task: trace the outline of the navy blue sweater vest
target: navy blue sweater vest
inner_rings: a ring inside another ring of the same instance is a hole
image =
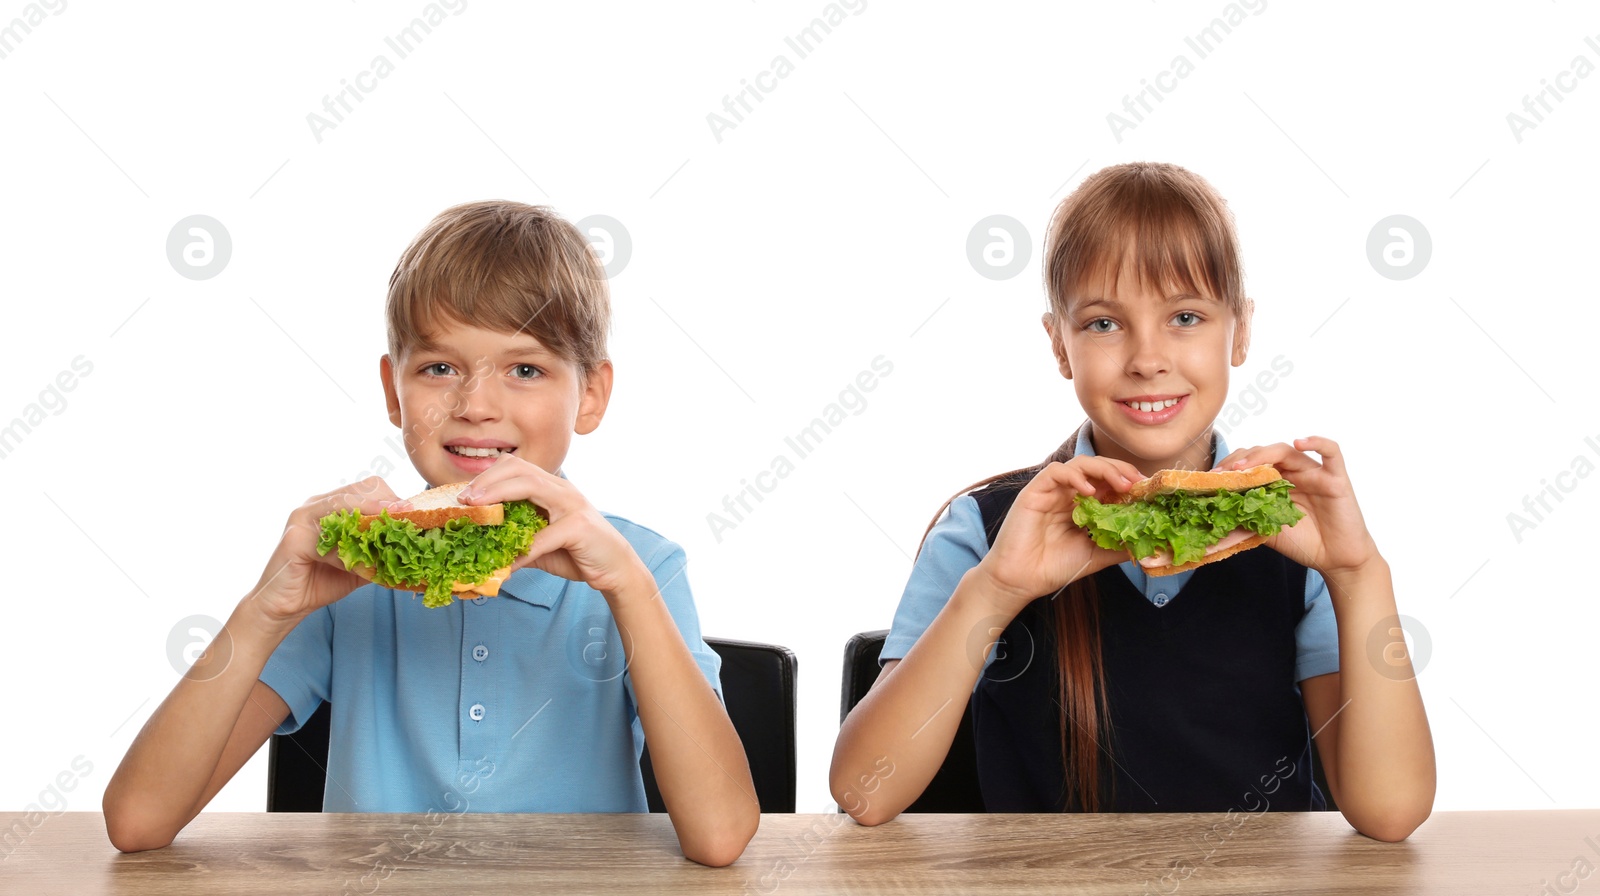
[[[1120,568],[1111,566],[1093,577],[1099,593],[1103,669],[1110,722],[1110,741],[1102,737],[1100,804],[1113,812],[1320,810],[1327,806],[1311,775],[1308,724],[1295,675],[1296,626],[1304,614],[1306,568],[1265,547],[1197,568],[1176,597],[1159,609],[1134,587]],[[994,660],[981,678],[971,700],[982,799],[990,812],[1077,811],[1065,798],[1058,695],[1059,669],[1052,598],[1036,598],[1005,630]],[[1037,471],[1027,471],[975,492],[990,546],[1019,491]]]

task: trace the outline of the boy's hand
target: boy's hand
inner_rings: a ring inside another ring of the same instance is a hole
[[[1295,440],[1293,446],[1283,443],[1236,450],[1218,464],[1214,470],[1238,470],[1269,462],[1295,486],[1289,493],[1293,503],[1308,515],[1266,540],[1265,544],[1292,560],[1328,576],[1358,569],[1379,555],[1358,505],[1338,446],[1333,440],[1316,436]],[[1323,458],[1320,464],[1304,452],[1313,450]]]
[[[1016,614],[1037,597],[1054,592],[1079,578],[1093,574],[1128,559],[1127,552],[1102,549],[1072,519],[1075,495],[1094,495],[1104,499],[1127,492],[1133,483],[1145,478],[1137,468],[1125,461],[1086,455],[1047,465],[1016,497],[992,546],[977,568],[1004,600],[1003,611]]]
[[[322,557],[317,550],[323,516],[354,507],[364,514],[375,514],[385,507],[398,502],[398,498],[383,479],[374,476],[311,498],[290,514],[280,542],[247,601],[253,602],[269,623],[286,623],[291,626],[313,611],[345,596],[369,581],[346,570],[335,550]]]
[[[581,581],[610,598],[628,585],[650,575],[631,545],[569,481],[515,455],[503,455],[495,464],[477,475],[457,498],[462,504],[489,504],[522,499],[537,505],[550,523],[536,534],[528,553],[512,562],[512,571],[531,566],[572,581]]]

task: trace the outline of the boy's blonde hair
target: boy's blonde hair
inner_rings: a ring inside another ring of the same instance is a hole
[[[432,340],[447,324],[458,323],[504,333],[527,332],[545,347],[577,366],[585,377],[608,358],[606,342],[610,324],[609,290],[603,269],[585,236],[550,208],[503,200],[464,203],[441,212],[410,242],[391,275],[386,307],[388,351],[396,364],[406,352],[436,348]]]
[[[1142,285],[1161,290],[1174,287],[1198,295],[1214,297],[1241,318],[1246,312],[1242,264],[1232,215],[1223,199],[1203,177],[1170,163],[1138,162],[1107,167],[1091,175],[1058,206],[1051,222],[1045,250],[1044,277],[1052,311],[1065,316],[1071,301],[1104,284],[1113,290],[1124,270],[1132,271]]]

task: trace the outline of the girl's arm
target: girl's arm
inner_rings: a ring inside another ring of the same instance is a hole
[[[1327,583],[1338,629],[1340,672],[1302,681],[1302,694],[1334,799],[1349,822],[1359,831],[1378,840],[1402,841],[1430,815],[1435,792],[1435,759],[1425,711],[1401,635],[1389,566],[1378,550],[1357,503],[1340,448],[1332,439],[1313,436],[1293,442],[1236,450],[1215,469],[1238,469],[1271,462],[1295,485],[1290,497],[1307,516],[1267,540],[1266,544],[1303,566],[1320,571]],[[1381,632],[1385,653],[1377,658],[1368,654],[1369,636]],[[1321,454],[1320,464],[1305,451]]]
[[[945,759],[990,649],[1008,625],[1035,598],[1123,561],[1127,554],[1098,548],[1071,520],[1074,495],[1125,492],[1142,474],[1128,463],[1086,455],[1046,466],[1017,496],[989,552],[962,579],[938,615],[901,660],[887,662],[878,680],[841,726],[830,771],[830,789],[839,806],[863,824],[876,825],[895,817],[920,796]]]
[[[894,818],[921,795],[946,758],[989,649],[1020,609],[997,597],[995,587],[977,567],[967,572],[945,606],[902,660],[888,660],[874,685],[841,726],[830,770],[830,791],[840,807],[863,825],[876,825]],[[972,651],[972,643],[981,643],[983,651]],[[981,642],[971,636],[983,628]]]
[[[1334,801],[1351,825],[1366,836],[1385,841],[1405,840],[1430,814],[1435,794],[1436,772],[1432,738],[1421,696],[1400,630],[1389,567],[1381,557],[1375,557],[1371,565],[1327,578],[1337,622],[1341,671],[1305,680],[1300,684],[1310,721]],[[1384,652],[1380,657],[1369,654],[1369,633],[1383,629]]]

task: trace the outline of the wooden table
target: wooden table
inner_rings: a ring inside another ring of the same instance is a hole
[[[98,812],[48,816],[31,831],[22,815],[0,815],[0,894],[21,894],[390,894],[605,893],[609,896],[720,893],[961,893],[1204,894],[1209,893],[1520,894],[1600,892],[1600,872],[1586,882],[1582,869],[1600,869],[1600,811],[1439,812],[1407,841],[1393,845],[1356,834],[1337,813],[1113,815],[906,815],[877,829],[862,828],[843,815],[767,815],[743,858],[726,869],[705,868],[683,859],[664,815],[478,815],[202,814],[166,849],[122,856],[110,846]]]

